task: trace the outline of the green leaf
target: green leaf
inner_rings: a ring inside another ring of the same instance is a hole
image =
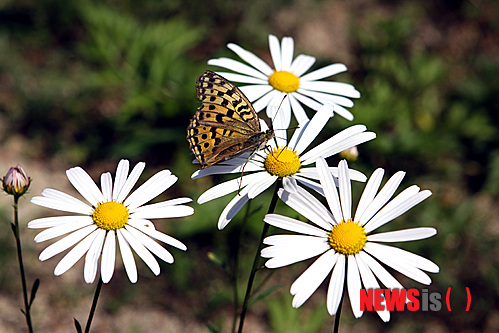
[[[252,304],[257,301],[264,298],[270,294],[271,293],[281,288],[280,284],[276,286],[273,286],[266,289],[261,292],[257,293],[251,297],[250,304]]]
[[[34,282],[32,287],[31,292],[29,304],[28,306],[31,307],[32,304],[36,296],[36,294],[40,284],[40,280],[38,277]]]
[[[214,326],[208,323],[207,322],[206,326],[208,330],[209,333],[218,333],[222,332],[220,330],[215,328]]]
[[[83,333],[82,328],[80,324],[76,318],[74,318],[74,322],[76,330],[78,333],[82,333],[82,331]]]

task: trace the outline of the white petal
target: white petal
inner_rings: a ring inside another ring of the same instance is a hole
[[[218,229],[221,230],[223,229],[249,200],[247,187],[245,187],[234,197],[224,209],[221,214],[218,221]]]
[[[276,214],[265,214],[264,221],[278,228],[279,228],[299,233],[307,235],[323,237],[327,237],[328,233],[318,228],[311,225],[292,218]]]
[[[153,204],[145,205],[143,205],[134,209],[132,213],[136,213],[146,211],[150,209],[153,209],[163,207],[169,207],[179,205],[186,203],[192,202],[192,198],[182,197],[180,198],[172,199]]]
[[[129,278],[130,282],[135,283],[137,282],[137,271],[133,254],[128,243],[122,235],[121,230],[117,230],[116,232],[122,258],[125,269]]]
[[[281,54],[281,66],[282,70],[287,71],[291,71],[291,66],[293,58],[294,48],[294,42],[292,37],[283,37],[281,43],[282,47]]]
[[[396,200],[400,196],[404,196],[404,192],[402,192],[389,203],[378,212],[365,226],[365,231],[368,233],[375,229],[396,218],[404,213],[408,210],[427,198],[432,194],[429,190],[424,190],[408,198],[404,198],[403,200]],[[411,188],[405,189],[410,190]]]
[[[173,263],[174,259],[172,255],[164,248],[151,238],[137,229],[133,228],[135,227],[128,226],[126,229],[139,241],[149,250],[157,256],[164,261],[168,263]]]
[[[257,77],[238,74],[227,72],[221,72],[217,71],[216,73],[228,80],[228,81],[233,82],[244,83],[248,84],[252,84],[256,85],[252,87],[255,87],[268,88],[272,89],[268,82],[268,77],[267,79],[266,75],[264,79]],[[245,91],[244,93],[248,98],[248,96]],[[239,87],[240,90],[241,89],[243,87]],[[251,98],[250,101],[252,100]]]
[[[429,260],[423,257],[408,251],[399,248],[381,244],[374,243],[370,242],[372,248],[375,246],[380,249],[382,249],[386,253],[390,253],[393,257],[397,257],[399,261],[403,261],[405,263],[409,264],[426,271],[434,273],[439,273],[439,268],[436,264]]]
[[[108,283],[111,279],[113,275],[115,267],[116,253],[116,239],[115,232],[110,232],[107,233],[104,245],[102,252],[101,267],[101,278],[104,283]]]
[[[331,175],[329,171],[328,166],[324,158],[320,157],[316,162],[316,166],[326,199],[333,215],[336,223],[340,223],[343,219],[340,200],[338,194],[335,184]]]
[[[31,202],[38,205],[53,209],[72,212],[87,215],[91,214],[92,210],[90,206],[75,198],[71,196],[60,191],[46,188],[42,192],[43,197],[37,196],[32,198]]]
[[[125,200],[123,204],[128,207],[129,210],[132,210],[151,200],[159,195],[165,191],[175,183],[179,179],[175,176],[168,170],[162,170],[153,176],[137,189]]]
[[[289,124],[290,119],[290,111],[284,110],[280,110],[275,107],[267,107],[267,112],[270,108],[274,109],[271,111],[272,115],[272,126],[274,129],[274,138],[276,142],[276,147],[283,147],[287,145],[287,132]],[[285,100],[284,103],[289,105],[289,101]],[[286,116],[286,113],[288,113],[289,117]]]
[[[75,246],[72,250],[67,253],[54,269],[54,275],[58,276],[64,273],[68,270],[87,252],[91,245],[93,241],[98,235],[98,229],[92,233],[85,238]]]
[[[323,189],[319,183],[313,181],[303,177],[296,175],[293,177],[300,183],[311,189],[312,189],[323,196],[324,196],[324,194]]]
[[[364,132],[367,128],[363,125],[354,125],[340,132],[309,151],[300,157],[300,161],[302,161],[302,165],[307,165],[315,162],[317,158],[321,156],[325,158],[357,145],[375,138],[376,134],[372,132]]]
[[[193,214],[194,210],[192,207],[183,205],[179,205],[175,206],[169,206],[152,208],[148,210],[144,210],[139,212],[134,212],[130,214],[130,218],[143,218],[147,219],[168,218],[175,218],[188,216]]]
[[[116,197],[116,201],[119,202],[123,202],[134,186],[138,180],[143,171],[145,167],[145,163],[144,162],[140,162],[135,165],[135,166],[123,185],[120,190]],[[113,196],[114,198],[114,193]]]
[[[321,92],[334,94],[348,97],[353,98],[360,98],[360,94],[352,85],[340,82],[324,81],[318,81],[308,82],[300,81],[300,88],[304,90],[299,92],[305,95],[309,95],[306,92],[311,90]]]
[[[298,185],[295,179],[291,176],[287,177],[283,177],[282,182],[283,180],[283,188],[287,191],[285,192],[296,193],[298,190]]]
[[[262,173],[260,177],[254,182],[251,183],[247,185],[248,191],[248,196],[249,200],[254,198],[267,189],[273,184],[275,183],[278,177],[273,175],[269,174]]]
[[[298,93],[308,96],[318,101],[323,104],[335,104],[335,111],[337,113],[336,106],[353,107],[354,103],[351,99],[341,96],[320,92],[304,89],[298,89]]]
[[[288,97],[291,107],[292,110],[299,125],[306,123],[309,119],[305,111],[301,105],[296,99],[293,94],[289,94]]]
[[[198,170],[192,174],[191,178],[195,179],[210,175],[220,174],[235,173],[241,174],[244,170],[246,172],[261,171],[264,169],[259,162],[254,161],[254,158],[250,159],[246,165],[242,164],[238,164],[243,160],[239,158],[231,159],[231,161],[234,160],[238,163],[235,165],[216,165],[201,169]]]
[[[197,199],[198,204],[202,204],[214,199],[224,196],[235,191],[237,191],[241,188],[242,189],[251,182],[256,181],[264,173],[260,172],[255,174],[243,175],[241,184],[241,177],[236,178],[219,184],[209,189],[199,196],[198,201]]]
[[[390,247],[370,242],[367,242],[364,247],[364,251],[365,251],[386,265],[398,271],[404,275],[410,278],[423,284],[428,285],[432,282],[429,276],[417,267],[415,267],[413,263],[404,261],[403,258],[399,258],[395,256],[393,251],[394,247]],[[434,267],[427,266],[429,269]]]
[[[319,239],[315,237],[316,239],[312,241],[306,242],[302,240],[301,243],[287,246],[271,246],[264,249],[261,254],[263,258],[272,258],[265,263],[266,268],[278,268],[315,257],[329,250],[330,247],[326,239]],[[308,237],[306,236],[297,235],[303,237]]]
[[[246,50],[235,44],[231,43],[230,42],[227,46],[227,47],[237,54],[240,58],[256,68],[267,76],[271,75],[273,71],[271,67],[258,57],[252,53]]]
[[[268,106],[273,102],[274,98],[277,98],[281,96],[281,92],[280,92],[276,90],[271,90],[270,92],[264,95],[253,103],[253,108],[254,108],[256,112],[258,112],[262,110]]]
[[[87,226],[93,224],[93,220],[89,217],[82,217],[79,221],[75,221],[70,223],[66,223],[62,225],[58,226],[52,227],[41,232],[36,236],[35,235],[34,241],[37,243],[61,236]]]
[[[273,90],[273,89],[274,88],[267,83],[265,84],[252,85],[248,85],[240,87],[240,89],[250,102],[253,102],[261,98]],[[256,109],[255,109],[256,112],[261,111]]]
[[[140,223],[136,220],[129,220],[128,224],[129,224],[151,237],[165,243],[185,251],[187,248],[183,243],[174,238],[170,236],[160,232],[150,227],[148,224]]]
[[[360,295],[361,283],[359,270],[355,260],[353,256],[348,256],[347,261],[348,259],[347,266],[347,288],[351,306],[353,314],[356,318],[360,318],[364,312],[360,310]]]
[[[267,76],[258,71],[251,67],[238,61],[228,58],[223,57],[216,59],[210,59],[208,62],[209,65],[222,67],[233,71],[239,73],[246,75],[264,80],[267,79]]]
[[[95,279],[97,271],[97,263],[99,258],[101,254],[102,248],[107,231],[100,229],[96,230],[97,235],[93,241],[87,253],[85,258],[84,273],[84,278],[87,283],[92,283]]]
[[[319,110],[323,105],[324,104],[320,103],[309,97],[296,91],[292,93],[295,98],[300,102],[310,108],[314,110]]]
[[[144,245],[138,240],[128,231],[126,227],[119,230],[124,238],[137,254],[146,264],[156,276],[160,274],[160,268],[158,263],[154,257]]]
[[[329,119],[333,116],[334,112],[333,107],[329,104],[320,108],[309,122],[305,125],[300,137],[294,148],[299,156],[304,151],[317,136],[324,127]]]
[[[282,69],[281,54],[281,50],[280,46],[279,41],[276,36],[272,35],[269,35],[269,47],[274,66],[274,67],[276,71],[281,71]]]
[[[295,296],[292,302],[293,307],[297,308],[303,304],[313,293],[320,285],[331,271],[339,256],[334,250],[331,250],[326,252],[321,256],[306,270],[299,277],[292,285],[290,289],[290,293]]]
[[[402,289],[404,288],[389,272],[374,259],[370,255],[363,251],[362,251],[357,254],[361,257],[364,262],[369,268],[376,276],[381,282],[384,286],[390,289]]]
[[[82,221],[86,219],[92,219],[88,216],[59,216],[55,217],[49,217],[36,219],[31,221],[27,223],[27,228],[34,229],[49,228],[56,227],[67,224],[71,224],[77,222]]]
[[[374,171],[366,185],[358,204],[355,215],[354,221],[359,221],[361,217],[375,196],[379,188],[382,179],[384,174],[384,169],[379,168]]]
[[[348,110],[342,106],[337,104],[334,105],[335,109],[335,113],[348,120],[352,121],[354,118],[353,114]]]
[[[300,78],[301,81],[313,81],[322,79],[327,77],[332,76],[345,71],[347,70],[347,68],[344,64],[338,63],[334,64],[332,64],[314,71],[309,73],[305,75]]]
[[[274,97],[269,103],[267,107],[267,117],[272,120],[272,127],[280,131],[274,133],[275,136],[279,136],[280,132],[285,132],[288,128],[290,124],[291,120],[291,108],[288,96],[288,94],[281,92],[277,92],[279,93],[274,93]],[[276,117],[280,118],[278,125],[275,122]]]
[[[67,177],[71,183],[78,191],[91,205],[96,206],[100,202],[104,202],[104,197],[93,180],[91,178],[81,167],[75,167],[66,171]]]
[[[44,261],[64,251],[80,241],[87,236],[92,232],[98,228],[94,225],[91,225],[78,230],[58,241],[49,246],[44,250],[40,253],[39,258],[40,261]]]
[[[122,159],[118,164],[116,172],[114,185],[112,199],[116,200],[121,190],[127,179],[129,168],[129,161],[124,159]]]
[[[338,177],[339,185],[339,190],[341,206],[343,214],[343,220],[347,221],[351,219],[351,185],[349,177],[348,165],[346,160],[341,160],[338,165],[339,173],[339,179]]]
[[[306,71],[310,69],[315,62],[317,58],[307,55],[306,55],[301,54],[296,57],[291,65],[290,72],[294,74],[296,76],[300,78]]]
[[[110,173],[106,172],[101,175],[101,187],[102,193],[105,199],[106,200],[111,201],[112,199],[112,178]]]
[[[392,196],[398,187],[400,183],[405,175],[405,172],[399,171],[392,176],[387,182],[382,189],[367,206],[363,214],[359,216],[359,221],[362,226],[369,221],[374,215]]]
[[[291,234],[283,234],[279,235],[273,235],[269,236],[264,239],[263,244],[270,245],[275,245],[284,247],[285,246],[293,246],[299,244],[305,247],[318,243],[323,243],[326,239],[322,237],[311,236]]]
[[[336,315],[340,301],[342,297],[345,278],[345,256],[339,255],[336,263],[333,270],[328,289],[327,296],[327,308],[330,315]]]
[[[354,256],[362,279],[363,286],[364,284],[365,289],[379,289],[380,286],[375,277],[367,265],[358,254]],[[390,312],[385,309],[380,311],[376,311],[380,317],[384,322],[388,322],[390,318]],[[381,305],[385,305],[385,301],[383,301]]]
[[[332,226],[336,224],[331,214],[321,202],[303,188],[297,187],[295,192],[279,190],[278,194],[281,200],[300,214],[318,226],[329,232]]]
[[[367,241],[388,242],[396,242],[411,241],[423,239],[431,237],[437,233],[436,229],[427,227],[422,227],[418,228],[414,228],[382,233],[367,235]]]
[[[319,180],[318,173],[316,167],[305,167],[301,168],[297,174],[312,179]],[[365,182],[367,178],[362,172],[349,168],[349,176],[350,180],[358,181],[361,182]],[[337,179],[339,175],[338,167],[329,167],[328,169],[333,178],[336,187],[338,187]]]

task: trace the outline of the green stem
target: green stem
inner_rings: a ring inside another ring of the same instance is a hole
[[[13,232],[16,240],[17,254],[20,271],[22,284],[23,293],[25,310],[24,312],[29,332],[32,333],[33,331],[30,312],[30,306],[28,300],[26,281],[25,273],[22,255],[22,251],[20,235],[19,227],[18,210],[18,203],[19,197],[15,195],[14,198],[14,219]]]
[[[258,270],[260,255],[261,250],[263,246],[263,241],[267,234],[269,228],[269,224],[264,223],[259,244],[257,250],[255,254],[253,265],[250,274],[248,282],[245,296],[241,311],[239,324],[238,333],[242,333],[243,326],[245,317],[247,310],[251,292],[256,272]],[[276,184],[273,196],[267,214],[270,214],[274,212],[277,203],[278,197],[277,193],[283,182],[279,179]]]
[[[333,333],[338,333],[339,327],[340,317],[341,315],[342,305],[345,293],[347,292],[346,283],[347,283],[346,276],[345,277],[344,286],[343,291],[338,308],[337,312],[335,316],[334,326],[333,329]]]
[[[246,205],[246,210],[242,225],[240,229],[237,241],[236,247],[236,252],[234,258],[232,272],[233,291],[234,305],[233,319],[231,332],[235,333],[236,326],[239,313],[239,309],[238,305],[239,303],[238,282],[239,258],[240,244],[242,236],[245,230],[246,225],[250,210],[251,202],[250,200]]]
[[[101,278],[99,278],[99,279],[94,296],[91,308],[87,321],[85,329],[85,333],[89,333],[93,317],[94,316],[97,303],[103,283]]]

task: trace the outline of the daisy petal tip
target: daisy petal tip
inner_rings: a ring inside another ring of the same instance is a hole
[[[189,216],[194,214],[194,208],[193,208],[189,206],[184,206],[188,208],[186,208],[185,216]]]

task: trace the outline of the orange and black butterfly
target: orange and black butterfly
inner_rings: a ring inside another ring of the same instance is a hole
[[[257,113],[245,95],[233,84],[221,76],[211,71],[207,71],[197,79],[197,97],[202,101],[202,105],[196,112],[187,129],[187,137],[190,147],[196,158],[203,168],[234,158],[246,152],[252,153],[266,147],[267,143],[274,135],[273,129],[262,131]]]

